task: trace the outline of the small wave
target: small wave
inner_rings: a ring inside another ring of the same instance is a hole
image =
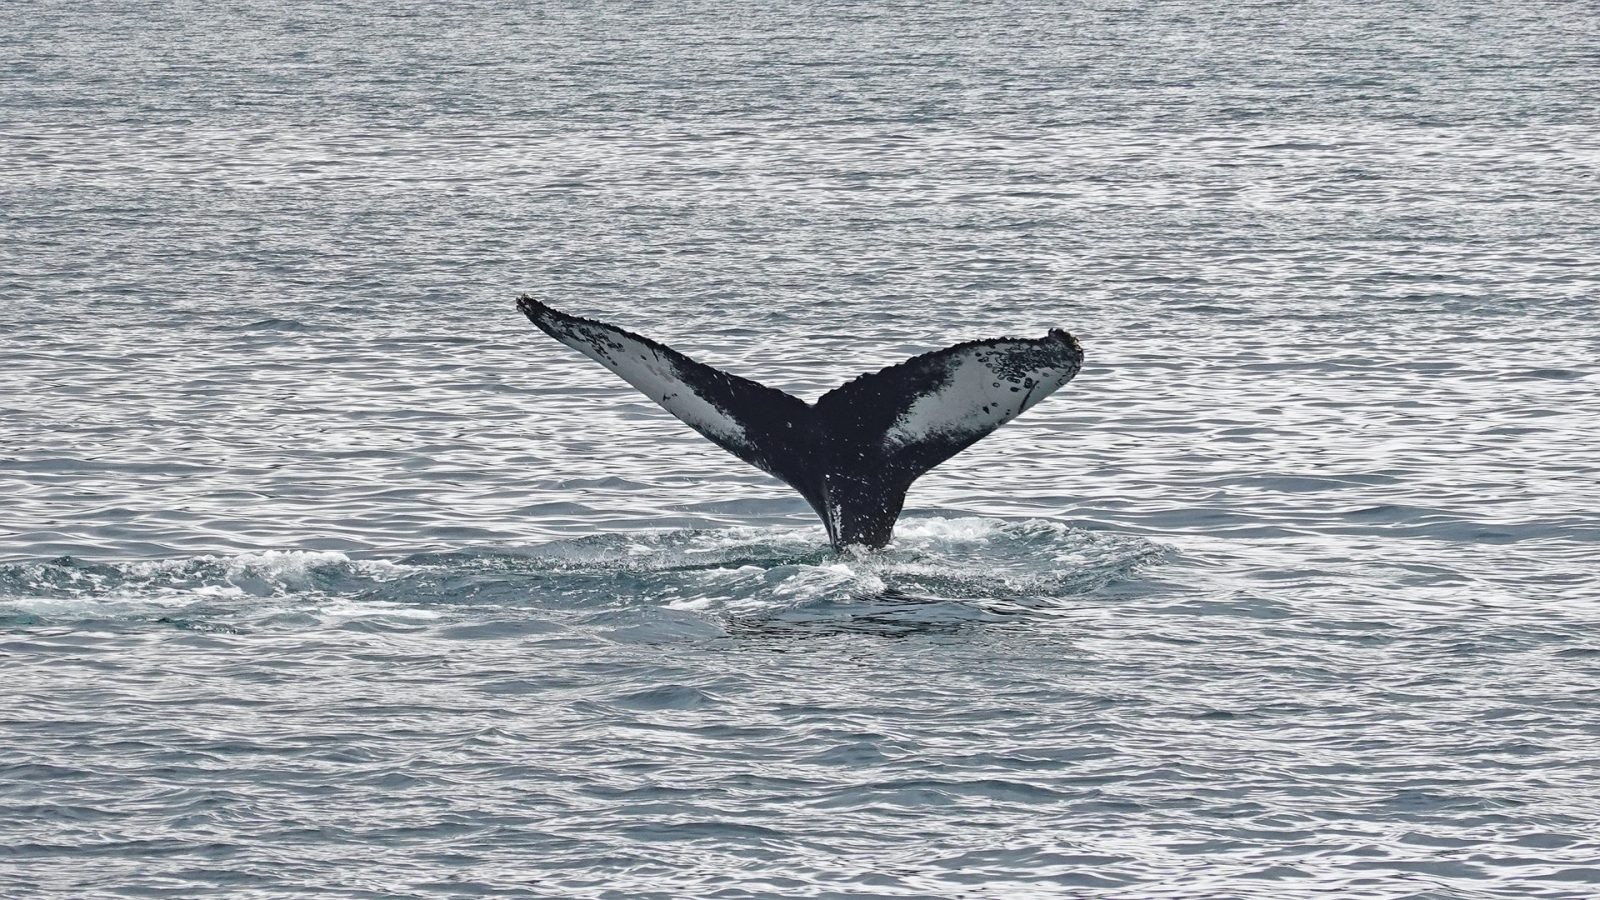
[[[832,553],[820,529],[739,528],[603,535],[548,543],[498,561],[546,586],[564,602],[579,605],[642,604],[720,616],[748,625],[830,625],[872,623],[875,630],[990,621],[1087,594],[1135,575],[1139,568],[1168,554],[1166,547],[1135,536],[1087,531],[1053,521],[931,517],[902,520],[894,542],[884,550]]]
[[[482,619],[484,608],[583,614],[634,609],[669,610],[715,620],[814,622],[866,616],[914,623],[930,615],[942,622],[972,622],[1087,593],[1132,575],[1138,567],[1165,554],[1163,547],[1138,537],[1088,531],[1045,520],[1008,521],[979,518],[921,518],[902,521],[894,544],[882,551],[833,553],[819,528],[688,529],[597,535],[522,548],[489,548],[415,555],[395,561],[353,559],[340,552],[287,550],[128,563],[94,563],[66,557],[46,562],[0,566],[0,616],[22,623],[102,619],[228,619],[302,627],[376,616],[428,621],[455,609],[453,625]]]
[[[307,324],[296,319],[288,318],[269,317],[264,319],[243,323],[221,326],[221,330],[243,332],[265,332],[302,333],[316,330],[314,326]]]
[[[352,560],[343,553],[328,551],[270,550],[229,556],[203,556],[180,559],[113,563],[88,562],[68,556],[45,562],[0,565],[0,618],[22,621],[66,621],[88,618],[142,618],[213,614],[243,607],[272,613],[283,612],[283,604],[261,604],[263,598],[319,603],[356,595],[382,581],[404,577],[414,568],[387,561]]]

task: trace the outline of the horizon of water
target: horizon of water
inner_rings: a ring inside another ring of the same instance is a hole
[[[997,4],[529,7],[489,2],[392,9],[243,2],[163,11],[112,3],[19,5],[0,15],[0,860],[0,895],[65,897],[206,896],[1587,897],[1600,888],[1599,376],[1600,18],[1582,4]],[[1085,368],[1064,390],[917,482],[886,550],[837,555],[800,497],[709,444],[594,364],[537,333],[512,305],[524,290],[809,400],[859,374],[962,340],[1070,329],[1086,348]]]

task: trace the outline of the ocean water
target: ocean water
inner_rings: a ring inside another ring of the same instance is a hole
[[[9,3],[0,20],[0,897],[1593,897],[1600,889],[1600,22],[1590,3],[595,4],[238,3]],[[1088,354],[1074,383],[915,485],[894,543],[881,553],[836,555],[799,497],[704,441],[601,369],[535,331],[512,307],[522,290],[810,399],[858,373],[961,340],[1069,328]]]

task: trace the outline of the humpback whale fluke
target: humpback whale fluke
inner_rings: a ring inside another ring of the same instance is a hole
[[[907,490],[917,478],[1039,402],[1074,377],[1082,363],[1082,348],[1068,332],[1053,328],[1044,339],[979,339],[921,355],[875,373],[862,375],[808,403],[782,391],[712,368],[650,339],[601,322],[567,315],[523,294],[517,306],[542,331],[600,363],[724,450],[780,479],[798,491],[823,520],[835,550],[854,544],[878,549],[889,542]]]

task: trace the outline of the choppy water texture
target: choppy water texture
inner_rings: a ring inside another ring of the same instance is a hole
[[[1590,3],[545,5],[245,3],[152,10],[138,3],[10,3],[0,16],[0,896],[783,896],[1588,897],[1600,890],[1600,375],[1599,26]],[[835,557],[799,497],[709,445],[597,367],[536,333],[511,307],[522,290],[810,398],[856,374],[962,339],[1072,329],[1089,363],[1069,388],[915,486],[896,543],[879,555]]]

